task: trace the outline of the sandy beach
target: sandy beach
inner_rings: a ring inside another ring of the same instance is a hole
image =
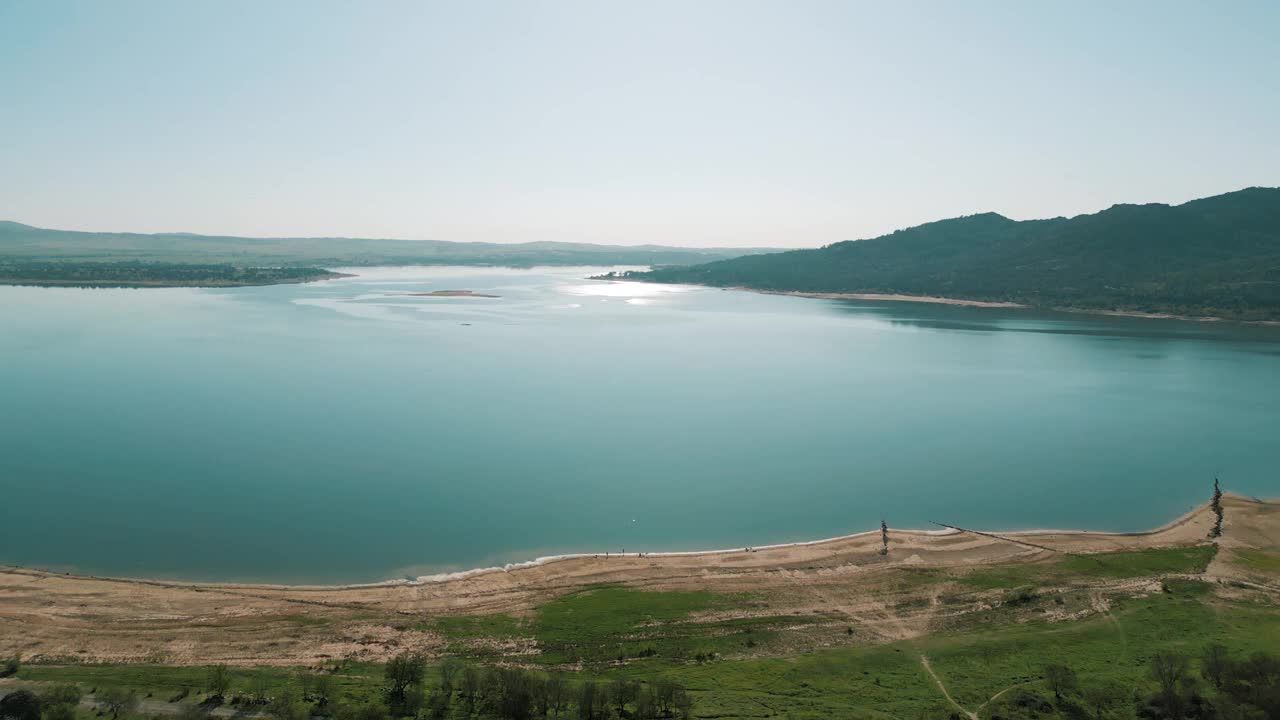
[[[756,293],[822,299],[909,302],[985,308],[1025,309],[1032,306],[1020,303],[972,300],[934,296],[876,293],[833,293],[763,290],[744,287],[732,287],[726,289],[747,291]],[[1079,314],[1148,319],[1160,319],[1205,322],[1224,322],[1268,326],[1280,326],[1280,321],[1270,320],[1234,320],[1213,316],[1195,316],[1131,310],[1107,310],[1091,308],[1053,307],[1054,311]]]
[[[34,661],[290,664],[316,663],[333,658],[380,660],[408,648],[438,655],[447,642],[421,622],[439,615],[505,613],[523,616],[544,602],[586,586],[612,583],[647,590],[709,590],[717,592],[749,592],[762,599],[748,612],[755,615],[824,614],[858,629],[858,640],[887,641],[926,633],[937,618],[922,605],[905,602],[901,582],[903,570],[933,569],[943,583],[987,564],[1050,562],[1063,553],[1091,553],[1203,544],[1214,519],[1205,505],[1159,528],[1145,533],[1034,531],[989,536],[957,531],[890,530],[889,554],[879,555],[879,531],[814,542],[755,548],[685,553],[559,556],[516,565],[371,585],[297,586],[173,582],[69,575],[19,568],[0,568],[0,656],[17,652]],[[1228,495],[1225,500],[1227,532],[1206,575],[1280,598],[1280,580],[1253,577],[1233,563],[1233,548],[1280,549],[1280,506]],[[1149,593],[1150,580],[1133,590]]]
[[[991,308],[1024,308],[1029,306],[1020,303],[971,300],[933,296],[923,296],[900,294],[870,293],[834,293],[762,290],[743,287],[734,287],[729,289],[750,291],[765,294],[824,299],[831,299],[909,302]]]

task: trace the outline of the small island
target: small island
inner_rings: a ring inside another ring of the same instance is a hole
[[[469,290],[435,290],[435,291],[412,293],[404,293],[403,296],[418,297],[457,297],[480,298],[498,298],[501,296],[490,294],[479,293]]]

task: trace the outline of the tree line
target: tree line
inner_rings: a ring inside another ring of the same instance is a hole
[[[331,271],[313,267],[249,267],[230,264],[187,264],[131,261],[125,262],[81,262],[73,261],[49,262],[7,260],[0,258],[0,282],[9,284],[119,286],[153,284],[195,285],[204,284],[237,285],[255,285],[298,282],[339,276]]]
[[[272,697],[263,685],[244,688],[242,694],[229,698],[233,689],[232,673],[226,666],[211,667],[206,688],[211,694],[204,706],[216,706],[228,701],[243,708],[256,706],[278,720],[304,720],[312,716],[332,717],[336,720],[384,720],[409,717],[427,720],[482,717],[521,720],[550,717],[583,720],[658,720],[664,718],[690,719],[694,703],[692,695],[680,684],[663,678],[648,683],[628,679],[571,681],[566,674],[536,672],[516,667],[479,667],[450,657],[441,663],[435,681],[427,683],[427,659],[421,654],[403,653],[386,663],[378,702],[349,703],[337,699],[332,677],[322,673],[301,673],[290,687]]]
[[[1210,644],[1200,653],[1198,674],[1192,671],[1193,657],[1170,649],[1154,652],[1149,663],[1149,674],[1156,691],[1145,693],[1115,681],[1081,682],[1068,664],[1049,664],[1043,670],[1044,683],[1052,693],[1060,715],[1085,720],[1114,720],[1134,716],[1142,720],[1280,720],[1280,656],[1260,651],[1240,658],[1221,644]],[[1015,693],[1008,704],[1025,709],[1032,715],[1048,709],[1027,693]]]
[[[333,676],[325,673],[300,673],[286,687],[272,686],[265,674],[256,674],[238,687],[229,668],[221,665],[209,668],[205,688],[210,694],[202,703],[180,705],[177,720],[206,720],[213,709],[226,703],[236,707],[239,713],[264,715],[275,720],[390,720],[395,717],[422,720],[458,720],[476,718],[511,720],[565,719],[574,720],[687,720],[693,716],[694,699],[684,686],[671,680],[638,681],[626,678],[574,680],[564,673],[543,673],[515,667],[482,667],[447,658],[429,683],[425,656],[405,652],[386,663],[377,699],[353,702],[339,696]],[[1197,657],[1171,650],[1156,651],[1149,660],[1147,689],[1115,680],[1083,680],[1067,662],[1045,665],[1040,676],[1053,701],[1021,687],[983,714],[993,720],[1053,716],[1082,720],[1280,720],[1280,656],[1266,652],[1239,655],[1220,644],[1210,644]],[[38,694],[23,688],[0,698],[0,720],[74,720],[83,693],[75,684],[57,684]],[[114,687],[91,693],[99,716],[118,720],[135,716],[141,702],[135,691]],[[960,713],[924,714],[920,720],[965,720]]]

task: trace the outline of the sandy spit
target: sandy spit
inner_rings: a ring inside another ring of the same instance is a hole
[[[727,289],[742,290],[764,294],[824,299],[843,299],[924,303],[991,308],[1025,308],[1029,306],[1020,303],[972,300],[934,296],[924,296],[900,294],[872,293],[834,293],[764,290],[742,287],[732,287]]]

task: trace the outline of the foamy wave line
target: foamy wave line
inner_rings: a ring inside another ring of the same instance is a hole
[[[595,553],[572,553],[537,557],[533,560],[453,572],[419,576],[411,580],[388,581],[409,585],[419,585],[460,580],[498,572],[506,573],[516,570],[538,567],[554,562],[577,559],[597,559],[603,557],[638,557],[638,553],[622,554],[610,552]],[[648,552],[641,554],[647,558],[703,556],[741,553],[748,549],[753,552],[810,546],[855,539],[878,534],[879,529],[816,540],[800,541],[742,548],[684,551]],[[935,535],[948,535],[960,532],[952,529],[937,530],[911,530],[912,534]]]

